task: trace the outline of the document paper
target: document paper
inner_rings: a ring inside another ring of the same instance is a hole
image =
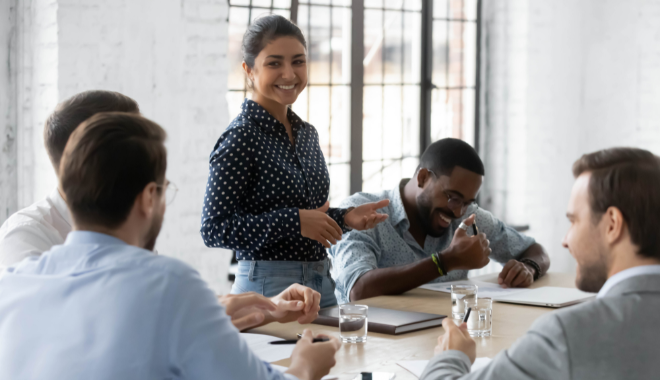
[[[268,342],[284,340],[273,336],[259,334],[241,333],[241,335],[247,343],[249,348],[262,360],[270,363],[289,358],[290,357],[295,346],[295,344],[287,345],[272,345]]]
[[[406,361],[401,361],[397,362],[398,365],[410,372],[418,378],[422,375],[423,372],[429,361],[427,360],[410,360]],[[475,371],[480,369],[484,367],[490,363],[492,359],[487,357],[482,357],[480,358],[476,358],[475,362],[472,364],[471,371]]]
[[[483,297],[495,298],[512,295],[518,293],[528,291],[528,289],[522,288],[504,288],[497,284],[486,282],[471,280],[460,280],[458,281],[444,282],[427,284],[420,286],[420,288],[435,291],[447,293],[451,293],[451,285],[476,285],[478,288],[478,296]]]

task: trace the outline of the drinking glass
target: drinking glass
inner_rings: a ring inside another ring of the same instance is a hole
[[[471,307],[471,311],[467,323],[468,332],[470,336],[481,337],[486,337],[491,335],[492,331],[492,298],[477,298],[464,300],[464,306],[466,311]]]
[[[340,336],[343,342],[352,343],[359,343],[366,342],[367,338],[367,322],[368,306],[362,305],[345,304],[343,305],[339,305],[339,324]]]
[[[466,284],[464,285],[452,285],[451,288],[452,312],[452,318],[457,319],[463,319],[464,315],[465,315],[464,300],[475,299],[477,295],[478,287],[475,285]]]

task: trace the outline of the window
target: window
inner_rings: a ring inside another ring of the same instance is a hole
[[[400,179],[412,174],[418,163],[420,153],[431,142],[444,137],[461,138],[474,145],[477,140],[475,135],[478,92],[478,18],[479,0],[291,0],[230,0],[228,56],[229,65],[228,98],[230,114],[237,113],[243,98],[249,95],[241,65],[242,59],[240,46],[243,34],[250,22],[260,15],[275,13],[289,18],[298,24],[307,39],[309,80],[308,86],[291,108],[316,128],[331,177],[330,201],[334,205],[355,191],[378,191],[396,186]],[[352,96],[363,101],[351,102]]]

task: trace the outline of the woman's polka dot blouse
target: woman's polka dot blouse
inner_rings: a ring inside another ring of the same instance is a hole
[[[241,111],[218,140],[210,157],[209,173],[203,207],[201,233],[207,247],[219,247],[236,250],[237,260],[264,260],[319,261],[326,258],[326,250],[320,243],[302,236],[298,209],[318,209],[328,200],[330,180],[326,164],[320,148],[318,134],[313,126],[303,121],[290,108],[287,116],[293,128],[295,147],[291,145],[285,127],[256,102],[247,99],[242,104]],[[331,209],[327,212],[345,232],[344,217],[346,209]]]

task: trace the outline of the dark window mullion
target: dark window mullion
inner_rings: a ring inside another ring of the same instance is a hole
[[[432,82],[433,66],[433,0],[423,0],[422,5],[422,18],[421,43],[422,45],[421,52],[420,104],[420,138],[419,153],[420,157],[426,148],[431,142],[431,98],[433,86]]]
[[[352,0],[352,7],[351,36],[351,68],[350,123],[351,148],[350,171],[350,194],[362,191],[363,133],[364,67],[363,63],[364,55],[364,0]]]

